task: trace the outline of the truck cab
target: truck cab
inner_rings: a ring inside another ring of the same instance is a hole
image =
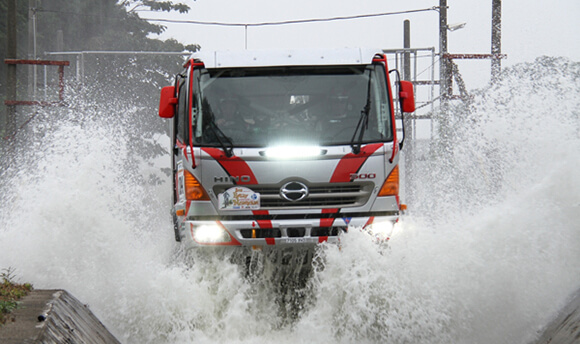
[[[402,208],[399,197],[399,152],[393,99],[398,98],[400,109],[405,112],[414,112],[413,86],[410,82],[396,80],[398,95],[394,97],[386,58],[380,49],[226,51],[199,52],[192,55],[176,78],[175,85],[162,88],[159,113],[160,117],[169,119],[173,176],[173,212],[175,239],[190,247],[214,246],[275,247],[313,245],[324,242],[338,242],[341,234],[356,226],[387,237]]]

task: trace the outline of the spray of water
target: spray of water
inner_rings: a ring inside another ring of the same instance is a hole
[[[123,343],[327,343],[380,343],[528,343],[580,285],[580,117],[579,113],[580,67],[570,61],[546,58],[507,70],[501,83],[475,97],[466,118],[453,128],[451,149],[443,154],[433,152],[415,192],[419,200],[410,215],[403,218],[387,247],[374,244],[365,233],[354,230],[342,237],[342,248],[323,244],[304,261],[304,252],[250,252],[246,255],[226,250],[184,253],[174,241],[169,210],[170,194],[168,177],[159,171],[169,165],[168,157],[140,159],[127,119],[143,116],[143,110],[123,103],[105,104],[71,100],[71,107],[44,111],[35,119],[34,128],[2,172],[0,215],[0,268],[14,267],[19,277],[38,288],[65,288],[86,304]],[[166,138],[160,135],[143,139],[163,142]],[[313,269],[301,269],[304,263]]]

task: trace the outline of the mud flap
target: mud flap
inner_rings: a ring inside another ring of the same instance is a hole
[[[175,235],[175,239],[177,242],[181,242],[181,237],[179,231],[177,217],[174,212],[172,212],[174,233]]]

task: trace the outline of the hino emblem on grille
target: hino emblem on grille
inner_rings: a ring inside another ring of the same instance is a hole
[[[308,187],[304,184],[300,182],[294,182],[289,182],[283,185],[280,189],[280,196],[286,200],[293,202],[299,201],[303,199],[308,196],[309,192]]]

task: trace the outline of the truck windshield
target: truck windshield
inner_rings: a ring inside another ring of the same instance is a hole
[[[359,143],[392,141],[392,128],[385,70],[381,64],[364,66],[333,66],[258,68],[203,70],[196,85],[199,108],[193,124],[194,140],[200,146],[223,146],[225,141],[236,147],[264,147],[278,145],[346,145],[351,144],[362,113],[366,105],[365,129]]]

